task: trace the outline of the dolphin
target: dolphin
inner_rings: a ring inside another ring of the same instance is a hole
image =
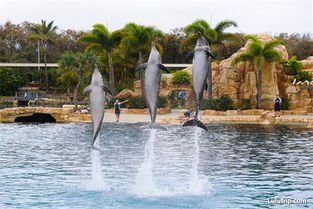
[[[149,111],[150,115],[150,119],[151,119],[149,127],[151,128],[158,129],[163,129],[155,125],[156,116],[157,112],[157,106],[160,86],[161,76],[161,70],[165,70],[168,74],[169,72],[165,66],[161,64],[161,58],[159,53],[155,46],[155,45],[152,41],[150,54],[147,63],[140,64],[136,69],[137,70],[145,70],[145,90],[144,88],[146,101]]]
[[[212,54],[208,43],[202,35],[201,33],[198,33],[198,37],[196,45],[194,49],[191,53],[188,54],[187,58],[187,62],[192,59],[193,59],[192,75],[192,80],[193,88],[195,96],[196,108],[196,113],[194,117],[194,119],[187,121],[182,125],[184,126],[197,126],[204,129],[208,131],[207,127],[199,120],[199,112],[203,96],[204,89],[206,85],[206,82],[211,65],[211,59],[215,58]]]
[[[98,66],[95,64],[91,82],[91,84],[86,87],[83,91],[85,93],[89,92],[90,103],[91,109],[91,113],[93,130],[93,134],[92,147],[94,147],[94,144],[98,135],[100,131],[104,115],[105,103],[105,94],[106,92],[112,95],[112,93],[110,89],[104,85],[102,76],[98,69]]]

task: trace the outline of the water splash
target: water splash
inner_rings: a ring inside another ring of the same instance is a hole
[[[142,194],[147,195],[155,193],[157,190],[154,180],[153,175],[153,171],[154,151],[154,143],[156,136],[156,129],[150,129],[150,133],[149,138],[145,146],[145,154],[144,161],[139,168],[137,173],[135,191],[138,194]]]
[[[204,188],[205,182],[206,184],[206,179],[202,178],[200,178],[198,170],[199,163],[200,157],[200,151],[199,140],[201,133],[201,129],[199,128],[195,128],[194,137],[194,152],[193,157],[192,166],[189,184],[189,192],[193,194],[198,195],[202,193]]]
[[[105,182],[103,177],[101,163],[100,155],[100,151],[99,150],[91,149],[91,165],[92,163],[91,170],[91,180],[87,187],[91,190],[104,190],[108,189],[108,187]],[[98,136],[94,144],[94,145],[96,148],[100,148],[99,137],[100,136]]]

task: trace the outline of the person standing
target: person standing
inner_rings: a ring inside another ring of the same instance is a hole
[[[119,100],[116,100],[114,104],[115,113],[116,117],[116,122],[119,122],[121,110],[121,105],[126,102],[128,102],[128,100],[126,100],[123,102],[119,102]]]
[[[278,117],[276,116],[280,117],[281,113],[280,112],[282,100],[279,96],[280,95],[276,95],[276,97],[274,99],[274,105],[275,117]]]

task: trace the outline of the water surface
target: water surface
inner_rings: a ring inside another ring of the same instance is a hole
[[[167,208],[174,209],[193,208],[197,209],[208,208],[313,208],[313,130],[283,126],[231,125],[221,124],[209,125],[209,132],[177,126],[167,126],[168,130],[151,132],[140,125],[117,124],[105,123],[100,136],[101,153],[93,154],[88,146],[91,142],[91,127],[88,123],[56,124],[0,124],[0,208],[111,208],[156,209]],[[268,204],[268,199],[274,197],[307,199],[308,204],[287,206]],[[96,173],[96,169],[102,169]]]

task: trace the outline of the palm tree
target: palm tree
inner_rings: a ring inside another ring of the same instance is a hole
[[[204,19],[199,19],[184,28],[184,30],[187,35],[188,36],[182,40],[181,50],[184,50],[190,47],[194,46],[198,37],[198,33],[201,33],[208,41],[212,48],[213,54],[218,54],[218,47],[224,47],[227,51],[228,49],[225,44],[226,41],[232,41],[239,42],[240,38],[234,34],[230,33],[224,32],[226,28],[233,27],[237,27],[237,22],[230,20],[226,20],[219,22],[213,29]],[[210,69],[208,76],[207,89],[209,99],[213,99],[212,86],[212,73]],[[220,56],[215,56],[218,57]]]
[[[143,63],[143,53],[148,50],[150,49],[151,43],[153,41],[155,41],[164,37],[163,33],[159,30],[153,27],[149,26],[138,25],[135,23],[129,23],[124,26],[125,35],[121,43],[121,44],[126,51],[129,50],[135,50],[138,54],[138,62],[139,64]],[[144,90],[143,92],[144,84],[144,74],[141,70],[140,74],[141,82],[141,90],[143,97],[144,95]],[[156,43],[155,43],[157,48],[162,52],[162,48],[160,44]]]
[[[213,28],[204,20],[203,19],[199,19],[184,28],[184,32],[188,35],[187,36],[183,41],[182,44],[181,49],[187,48],[193,46],[196,41],[198,37],[197,34],[200,32],[208,41],[210,45],[212,45],[213,49],[213,53],[217,52],[219,47],[223,47],[227,49],[225,42],[230,41],[236,42],[240,42],[240,38],[236,35],[232,33],[224,32],[224,31],[230,27],[237,27],[237,23],[235,21],[231,20],[225,20],[220,22]]]
[[[46,92],[50,91],[49,90],[48,79],[47,60],[46,55],[46,51],[48,47],[49,44],[53,44],[53,36],[55,35],[55,31],[59,28],[57,26],[53,26],[54,21],[51,21],[51,22],[47,24],[46,20],[41,20],[41,25],[36,25],[29,27],[29,30],[34,33],[31,36],[32,40],[33,39],[39,40],[42,46],[43,50],[44,59],[45,67],[45,74]]]
[[[110,33],[108,29],[102,24],[94,24],[93,28],[89,34],[85,34],[79,37],[78,42],[78,43],[83,42],[87,43],[88,44],[86,48],[85,47],[85,51],[89,52],[91,51],[99,55],[100,56],[107,56],[108,63],[109,69],[109,85],[113,95],[114,97],[115,93],[114,76],[113,59],[113,55],[116,51],[118,47],[123,36],[122,30],[118,30]]]
[[[265,61],[267,62],[280,61],[281,57],[279,53],[275,48],[277,46],[284,43],[280,40],[272,40],[264,44],[262,44],[260,40],[255,36],[251,35],[248,35],[245,37],[251,41],[248,47],[246,52],[240,54],[235,57],[232,63],[233,65],[238,63],[242,61],[252,61],[254,64],[254,68],[257,74],[257,106],[256,108],[260,109],[261,107],[262,91],[262,69],[261,69]]]

